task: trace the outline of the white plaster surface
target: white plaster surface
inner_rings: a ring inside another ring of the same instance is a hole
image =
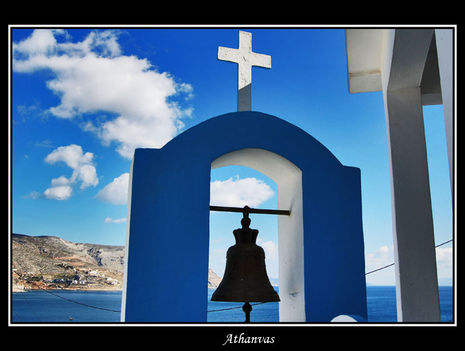
[[[127,214],[126,233],[125,252],[123,272],[124,272],[123,277],[123,284],[122,293],[121,306],[120,321],[125,322],[126,303],[127,281],[128,272],[129,250],[130,226],[131,210],[132,190],[133,170],[134,158],[131,161],[129,181],[128,184],[128,197]]]
[[[451,191],[452,191],[453,178],[454,170],[453,166],[454,162],[453,153],[453,142],[454,138],[453,123],[454,110],[453,101],[453,64],[454,60],[453,55],[453,33],[451,29],[436,29],[435,33],[438,56],[440,78],[441,92],[442,97],[447,145],[449,164]]]
[[[251,111],[251,95],[252,73],[252,66],[257,66],[267,68],[271,68],[271,56],[252,52],[252,34],[248,32],[239,31],[239,48],[235,49],[218,46],[218,59],[220,60],[232,62],[238,64],[238,111]]]
[[[339,315],[331,320],[331,322],[343,322],[343,323],[347,322],[352,323],[357,322],[357,320],[350,316],[346,315]]]
[[[347,52],[349,71],[349,79],[358,92],[380,90],[373,83],[368,73],[373,70],[373,64],[380,54],[381,83],[384,99],[388,139],[391,177],[393,228],[396,273],[397,315],[399,321],[410,322],[418,322],[439,321],[440,316],[431,203],[430,191],[422,108],[421,83],[429,50],[434,33],[436,38],[446,132],[451,180],[452,185],[453,168],[452,149],[453,119],[452,108],[452,66],[453,62],[452,29],[414,28],[402,28],[400,29],[383,29],[382,40],[374,40],[380,32],[366,29],[347,31]]]

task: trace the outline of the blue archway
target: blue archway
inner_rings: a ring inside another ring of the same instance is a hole
[[[328,322],[337,315],[345,314],[366,317],[366,292],[361,203],[360,170],[342,165],[330,151],[305,131],[277,117],[257,112],[248,111],[225,114],[205,121],[179,135],[160,149],[137,149],[132,163],[129,202],[129,210],[125,283],[123,298],[122,320],[129,322],[206,322],[209,232],[210,172],[212,163],[223,155],[245,149],[265,150],[286,159],[302,171],[303,262],[304,286],[305,318],[306,322]]]

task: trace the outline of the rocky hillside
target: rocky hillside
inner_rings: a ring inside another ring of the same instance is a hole
[[[32,289],[55,289],[110,290],[122,290],[123,269],[125,250],[124,246],[113,246],[70,242],[55,236],[31,236],[19,234],[12,234],[11,247],[13,276],[12,277],[13,291],[22,291]],[[209,270],[208,275],[209,279],[208,288],[216,288],[221,280],[213,271]]]
[[[124,253],[124,246],[116,246],[76,243],[70,242],[55,236],[30,236],[18,234],[12,234],[12,252],[13,286],[14,291],[29,289],[84,289],[117,290],[122,288]]]
[[[211,269],[209,269],[208,272],[208,288],[211,289],[216,289],[219,285],[222,279]]]

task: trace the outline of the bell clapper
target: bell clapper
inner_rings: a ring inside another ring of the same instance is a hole
[[[244,311],[246,318],[245,322],[248,323],[250,323],[250,313],[252,310],[252,304],[251,306],[249,302],[245,302],[242,308],[243,312]]]

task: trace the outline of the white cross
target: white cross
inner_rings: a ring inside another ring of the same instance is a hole
[[[239,31],[239,48],[235,49],[218,46],[218,60],[233,62],[238,64],[238,111],[251,111],[251,94],[252,72],[252,66],[257,66],[267,68],[271,68],[271,56],[252,52],[252,34],[248,32]]]

